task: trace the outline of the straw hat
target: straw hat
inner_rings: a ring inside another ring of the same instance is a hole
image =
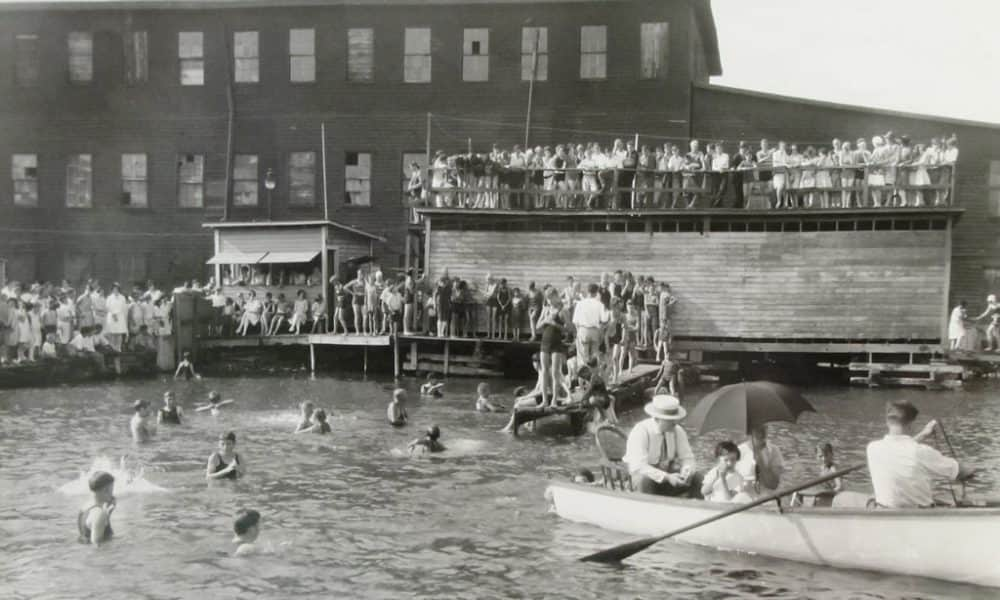
[[[657,419],[672,420],[678,421],[683,420],[686,416],[686,411],[680,404],[679,399],[671,395],[665,394],[653,396],[651,401],[644,406],[644,411],[650,416]]]

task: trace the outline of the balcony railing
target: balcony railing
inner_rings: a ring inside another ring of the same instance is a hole
[[[643,169],[546,168],[536,169],[505,168],[498,172],[476,175],[453,169],[427,169],[429,187],[415,206],[465,210],[560,211],[637,211],[726,209],[768,210],[791,209],[842,209],[950,207],[954,201],[954,165],[904,165],[896,166],[854,165],[831,167],[805,166],[759,166],[721,171],[663,171]]]

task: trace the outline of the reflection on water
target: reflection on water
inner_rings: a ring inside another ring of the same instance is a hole
[[[167,381],[0,392],[0,556],[4,565],[4,592],[22,598],[248,597],[286,598],[312,593],[318,597],[583,598],[682,596],[712,598],[960,598],[996,596],[991,591],[927,580],[828,569],[665,542],[616,568],[576,562],[576,557],[627,540],[626,536],[556,519],[541,496],[548,479],[569,477],[577,467],[595,465],[599,456],[591,438],[525,436],[519,441],[497,432],[506,416],[473,412],[475,381],[451,380],[445,398],[424,400],[411,392],[409,428],[395,430],[383,422],[392,382],[320,378],[273,378],[182,382]],[[815,474],[813,446],[830,440],[842,467],[863,460],[865,442],[883,434],[883,401],[908,396],[922,409],[921,421],[934,415],[943,421],[959,455],[987,469],[970,495],[1000,496],[1000,390],[995,382],[967,391],[942,393],[832,389],[807,392],[819,413],[804,415],[799,425],[778,425],[771,432],[797,479]],[[117,472],[120,501],[114,516],[115,541],[99,551],[76,543],[75,518],[86,471],[107,467]],[[132,447],[127,429],[131,403],[139,397],[157,402],[165,389],[173,389],[187,413],[182,427],[161,428],[153,444]],[[233,429],[249,476],[238,482],[205,483],[204,467],[220,433]],[[231,517],[241,507],[254,507],[263,514],[261,543],[270,556],[242,560],[230,557]],[[307,398],[327,409],[334,432],[331,436],[293,435],[298,403]],[[432,422],[441,425],[446,454],[410,459],[405,445]],[[216,417],[192,411],[212,387],[237,401]],[[702,466],[708,466],[710,447],[727,433],[692,436]],[[848,476],[848,488],[867,489],[864,473]],[[521,382],[510,382],[493,387],[506,392]],[[640,414],[626,415],[626,428]],[[403,382],[414,393],[419,382]]]

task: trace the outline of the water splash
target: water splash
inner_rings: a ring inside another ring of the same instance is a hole
[[[149,481],[145,477],[146,473],[162,469],[138,463],[130,465],[126,456],[121,457],[116,466],[110,458],[100,456],[94,459],[88,470],[82,471],[77,479],[62,485],[57,489],[61,493],[67,495],[85,495],[90,492],[88,482],[90,476],[97,471],[104,471],[110,473],[115,479],[115,495],[120,496],[132,494],[168,492],[168,490]]]

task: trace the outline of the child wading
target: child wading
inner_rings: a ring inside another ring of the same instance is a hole
[[[112,540],[113,534],[110,518],[116,506],[116,500],[114,496],[114,477],[109,473],[102,471],[97,471],[89,478],[88,485],[92,493],[92,500],[79,511],[77,521],[80,543],[99,545]]]
[[[256,553],[257,549],[254,543],[259,536],[260,512],[250,509],[243,509],[238,513],[233,525],[234,533],[233,543],[237,545],[233,555],[238,556],[246,556]]]
[[[406,398],[405,390],[398,388],[393,391],[393,398],[387,408],[387,418],[390,424],[395,427],[401,427],[406,425],[408,420],[408,416],[404,405]]]

